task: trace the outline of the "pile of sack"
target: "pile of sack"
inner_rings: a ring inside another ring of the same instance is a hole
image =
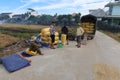
[[[44,28],[41,30],[41,34],[40,32],[42,42],[46,43],[47,44],[51,44],[50,29],[51,28]],[[58,44],[59,38],[59,33],[57,32],[55,32],[55,40],[54,44]]]
[[[82,27],[86,33],[93,33],[95,29],[93,28],[95,28],[93,23],[82,23]]]

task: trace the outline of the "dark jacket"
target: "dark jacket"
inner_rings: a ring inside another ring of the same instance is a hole
[[[61,30],[62,34],[68,34],[68,29],[65,25],[64,28],[63,26]]]

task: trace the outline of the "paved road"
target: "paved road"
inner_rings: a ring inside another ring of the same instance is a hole
[[[85,46],[84,44],[81,48],[77,48],[75,47],[76,43],[71,41],[69,46],[64,46],[64,48],[59,48],[54,50],[50,49],[42,49],[42,51],[45,55],[44,56],[40,56],[38,55],[30,58],[32,61],[31,66],[25,68],[20,70],[13,73],[8,73],[1,64],[0,67],[0,80],[95,80],[95,74],[93,73],[93,69],[95,64],[106,64],[111,65],[115,67],[120,70],[120,62],[119,64],[120,58],[120,43],[119,43],[107,36],[99,32],[97,32],[96,37],[92,40],[88,41],[88,44]]]

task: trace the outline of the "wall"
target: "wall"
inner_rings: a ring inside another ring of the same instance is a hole
[[[110,15],[119,15],[120,17],[120,6],[113,6],[112,10],[112,14]]]

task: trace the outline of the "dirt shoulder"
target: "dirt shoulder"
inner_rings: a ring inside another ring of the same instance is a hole
[[[19,38],[8,35],[0,33],[0,48],[2,48],[6,46],[10,45],[20,40],[19,39]]]
[[[23,50],[28,46],[26,42],[24,41],[26,40],[20,40],[20,39],[9,35],[3,34],[0,33],[0,57],[1,57],[13,54],[17,52],[19,52]]]

